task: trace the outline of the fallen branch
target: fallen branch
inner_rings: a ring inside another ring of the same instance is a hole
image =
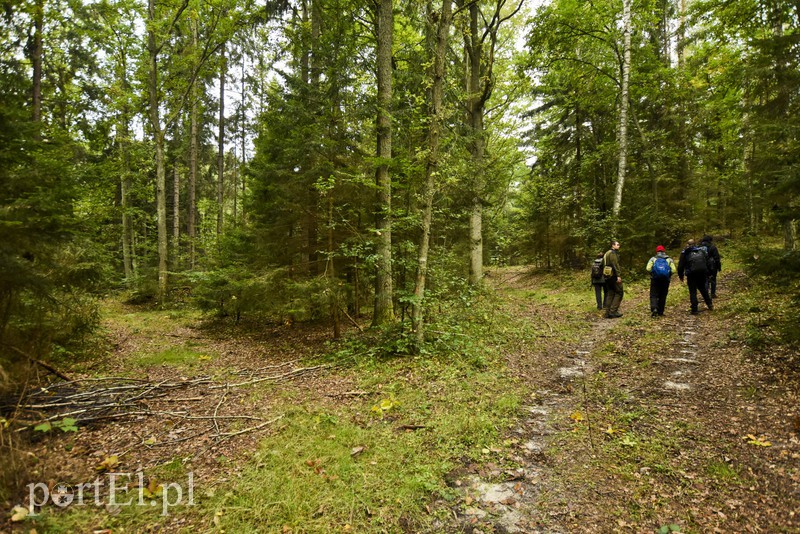
[[[38,365],[54,374],[60,378],[67,381],[71,381],[71,378],[51,365],[28,354],[14,346],[7,345],[10,349],[24,357],[28,359],[32,362]]]
[[[251,427],[235,432],[231,432],[218,434],[213,437],[216,437],[226,439],[232,437],[240,435],[258,430],[279,420],[283,418],[284,414],[271,420],[267,421],[255,426]]]
[[[340,304],[339,305],[340,309],[350,321],[359,331],[363,333],[364,331],[362,327],[349,315],[344,307]]]
[[[280,381],[280,380],[296,376],[320,369],[332,367],[332,365],[326,365],[320,365],[311,367],[307,367],[295,369],[289,372],[278,375],[272,375],[251,380],[232,384],[228,383],[220,385],[211,386],[210,389],[218,389],[251,385],[267,381]]]

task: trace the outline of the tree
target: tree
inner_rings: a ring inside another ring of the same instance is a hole
[[[483,213],[485,197],[486,168],[485,164],[486,136],[484,120],[487,103],[492,94],[495,83],[493,72],[498,31],[502,24],[517,14],[523,5],[521,1],[506,12],[507,0],[496,0],[488,5],[490,12],[489,17],[482,11],[481,2],[459,0],[459,10],[467,10],[467,19],[465,23],[464,38],[467,102],[467,126],[473,178],[470,183],[471,207],[469,222],[470,261],[469,279],[472,284],[479,284],[483,277]]]
[[[442,109],[445,77],[446,73],[445,63],[452,13],[452,0],[443,0],[440,13],[433,11],[431,5],[428,6],[429,32],[434,34],[430,73],[431,83],[429,107],[427,154],[425,165],[425,177],[423,189],[422,230],[418,254],[418,261],[414,292],[414,304],[412,310],[412,328],[415,333],[417,347],[421,347],[424,341],[424,300],[428,263],[434,195],[437,176],[439,168],[441,130],[444,119]]]
[[[392,81],[393,0],[378,0],[376,15],[377,97],[377,114],[376,119],[377,141],[377,166],[375,177],[377,194],[376,209],[376,269],[373,326],[383,325],[394,321],[392,278],[392,247],[391,182],[389,171],[389,165],[392,158],[392,130],[391,117]]]
[[[629,82],[631,63],[631,0],[623,0],[623,55],[621,69],[620,109],[619,118],[619,168],[612,212],[615,219],[619,217],[621,207],[623,190],[626,176],[628,149],[628,132]]]

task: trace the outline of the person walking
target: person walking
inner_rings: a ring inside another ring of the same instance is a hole
[[[606,280],[606,288],[607,294],[604,305],[605,313],[605,317],[610,319],[622,317],[623,314],[618,311],[623,297],[623,286],[619,261],[619,255],[620,243],[614,239],[611,243],[611,248],[604,254],[603,259],[604,270],[603,273]]]
[[[710,289],[709,294],[712,299],[717,298],[716,292],[717,284],[717,273],[721,271],[721,258],[717,247],[713,242],[713,237],[709,235],[705,235],[701,241],[701,245],[706,247],[708,255],[707,290]]]
[[[603,275],[603,253],[599,252],[592,264],[591,273],[591,283],[595,291],[597,310],[603,310],[606,296],[607,294],[605,284],[605,278]]]
[[[697,314],[699,305],[697,295],[699,290],[708,310],[713,310],[713,304],[706,287],[708,267],[708,255],[705,249],[697,246],[694,239],[688,240],[686,248],[681,253],[678,265],[678,276],[683,284],[685,274],[690,297],[691,309],[691,314]]]
[[[663,316],[668,292],[671,279],[671,276],[677,272],[677,267],[672,259],[666,254],[665,247],[659,244],[656,248],[656,255],[650,258],[646,266],[646,270],[651,274],[650,289],[650,308],[652,317]]]

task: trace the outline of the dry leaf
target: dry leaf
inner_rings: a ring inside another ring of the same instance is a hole
[[[11,512],[11,521],[16,522],[23,521],[27,517],[29,513],[29,509],[19,506],[15,506]]]

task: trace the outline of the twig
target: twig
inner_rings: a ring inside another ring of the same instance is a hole
[[[352,391],[348,392],[338,393],[327,394],[328,397],[337,397],[358,396],[364,396],[373,395],[375,392],[361,391]]]
[[[7,345],[10,349],[21,355],[36,364],[40,366],[66,381],[70,381],[71,378],[51,365],[28,354],[18,348],[11,345]]]
[[[277,375],[273,375],[259,378],[248,381],[230,384],[226,384],[211,386],[210,389],[218,389],[243,386],[255,384],[266,381],[277,381],[286,378],[302,374],[319,369],[331,367],[333,365],[318,365],[318,366],[299,368],[283,374]]]
[[[362,327],[349,315],[344,307],[340,304],[339,305],[340,309],[350,321],[359,331],[363,333],[364,331]]]
[[[240,431],[235,432],[231,432],[220,434],[218,434],[214,437],[224,438],[228,438],[244,434],[250,432],[258,430],[283,418],[285,416],[280,414],[280,416],[271,420],[262,423],[253,427],[250,427]]]
[[[218,411],[220,407],[224,401],[229,391],[230,390],[226,388],[225,392],[224,392],[216,406],[214,410],[213,417],[213,423],[217,434],[219,434],[220,430],[217,417]]]

